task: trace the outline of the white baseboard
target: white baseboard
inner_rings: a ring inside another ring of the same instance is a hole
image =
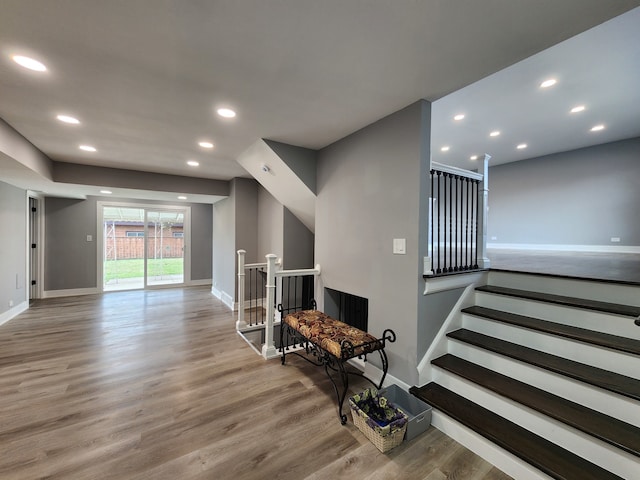
[[[236,308],[235,302],[233,301],[233,297],[225,292],[217,289],[216,287],[212,286],[212,294],[231,310],[234,311]]]
[[[201,286],[212,285],[212,279],[199,279],[197,280],[192,280],[187,283],[187,286]]]
[[[80,288],[78,289],[49,290],[44,291],[42,298],[54,298],[74,296],[89,295],[102,293],[96,288]]]
[[[29,308],[29,301],[24,301],[17,305],[16,305],[0,315],[0,326],[7,322],[11,320],[15,317]]]
[[[540,251],[581,252],[612,253],[629,253],[640,254],[640,246],[634,246],[600,245],[569,245],[547,244],[517,244],[495,243],[488,243],[486,248],[498,250],[528,250],[532,251],[536,250]]]

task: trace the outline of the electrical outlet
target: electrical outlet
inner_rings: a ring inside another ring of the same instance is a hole
[[[12,301],[14,300],[9,300],[9,304],[8,305],[9,307],[13,307],[14,302]]]
[[[611,242],[615,243],[619,243],[621,240],[621,238],[619,237],[611,237]]]
[[[497,240],[498,237],[497,236],[493,236],[492,235],[491,240]]]

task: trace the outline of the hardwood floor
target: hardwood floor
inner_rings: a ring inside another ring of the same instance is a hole
[[[279,360],[264,361],[235,332],[233,315],[205,287],[124,292],[36,301],[29,310],[0,328],[0,479],[268,479],[349,479],[502,480],[510,478],[434,428],[386,454],[381,454],[350,422],[341,427],[337,415],[333,391],[323,371],[293,356],[282,367]]]

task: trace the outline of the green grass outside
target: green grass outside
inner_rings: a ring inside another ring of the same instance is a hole
[[[110,260],[104,262],[104,278],[105,282],[118,278],[120,279],[144,277],[144,263],[143,259],[128,259],[124,260]],[[148,259],[148,276],[173,275],[178,275],[183,274],[183,258],[168,258],[164,259]]]

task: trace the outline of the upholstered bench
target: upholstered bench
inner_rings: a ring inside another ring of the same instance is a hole
[[[348,388],[348,381],[349,375],[356,375],[364,378],[380,389],[388,371],[388,362],[385,350],[386,341],[394,342],[396,337],[393,331],[389,329],[384,331],[382,337],[378,339],[368,333],[333,318],[320,311],[312,309],[299,311],[283,315],[280,332],[280,341],[281,361],[284,366],[287,353],[297,355],[317,366],[323,366],[334,387],[338,403],[338,414],[343,425],[347,422],[347,416],[341,412]],[[361,372],[347,366],[349,360],[356,357],[362,358],[366,361],[367,355],[377,351],[380,357],[382,365],[382,377],[377,384]],[[340,390],[331,372],[339,374],[343,386]],[[298,344],[304,348],[301,350],[293,350]]]

